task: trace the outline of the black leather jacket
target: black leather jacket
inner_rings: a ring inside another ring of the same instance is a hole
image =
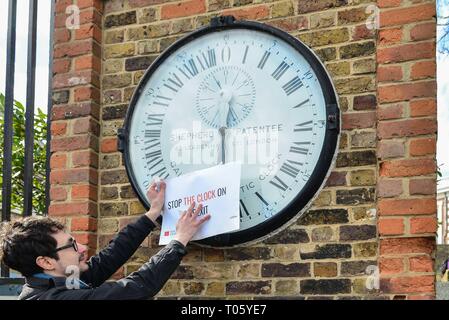
[[[155,226],[150,219],[144,215],[135,222],[127,226],[110,242],[108,246],[88,261],[89,269],[81,274],[80,279],[88,284],[88,288],[76,289],[67,289],[65,277],[47,279],[28,277],[19,298],[21,300],[94,300],[112,299],[116,300],[129,299],[147,299],[157,294],[179,265],[186,252],[184,245],[177,241],[172,241],[155,255],[137,271],[124,278],[117,281],[106,282],[134,253]]]

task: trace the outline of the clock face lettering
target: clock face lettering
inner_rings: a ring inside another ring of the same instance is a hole
[[[240,194],[240,229],[236,234],[241,234],[267,224],[280,213],[291,207],[302,193],[308,191],[322,160],[328,130],[327,119],[329,102],[319,73],[310,58],[306,59],[292,44],[272,34],[253,28],[230,28],[225,30],[207,32],[174,47],[166,54],[158,65],[152,66],[142,80],[132,102],[131,112],[127,117],[126,123],[128,138],[126,153],[128,172],[132,173],[134,187],[143,201],[148,186],[156,176],[166,179],[219,164],[226,154],[226,161],[242,161],[242,172]],[[250,235],[233,241],[235,243],[253,240],[254,236]],[[323,168],[326,173],[330,165],[329,161]],[[332,159],[335,145],[330,150]]]

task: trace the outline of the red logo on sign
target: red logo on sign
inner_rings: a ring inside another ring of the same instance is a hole
[[[169,231],[165,231],[164,234],[164,236],[169,236],[170,232]]]

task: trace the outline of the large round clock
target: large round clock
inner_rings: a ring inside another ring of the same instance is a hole
[[[131,100],[123,129],[119,130],[119,150],[123,152],[126,169],[133,188],[144,205],[149,208],[146,191],[153,178],[160,177],[165,179],[230,161],[240,161],[242,165],[240,197],[240,230],[198,241],[198,243],[210,246],[227,247],[259,241],[282,230],[303,213],[324,184],[335,158],[340,128],[340,117],[336,93],[330,78],[323,65],[313,52],[297,39],[278,29],[261,23],[235,20],[232,16],[213,18],[211,24],[195,31],[174,43],[159,56],[144,74]]]

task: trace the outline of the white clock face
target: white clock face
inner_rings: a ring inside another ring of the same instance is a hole
[[[154,177],[168,178],[216,165],[222,161],[223,151],[226,161],[242,161],[240,201],[241,231],[268,220],[290,204],[304,187],[318,163],[326,132],[326,107],[322,88],[311,66],[301,54],[284,41],[267,33],[247,29],[231,29],[211,33],[192,40],[174,52],[161,63],[144,85],[134,108],[129,127],[129,159],[135,178],[135,183],[143,195]],[[219,128],[224,128],[224,135],[220,134]]]

